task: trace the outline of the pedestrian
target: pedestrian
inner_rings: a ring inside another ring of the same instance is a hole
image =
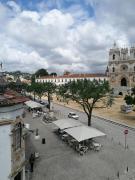
[[[35,162],[35,158],[34,154],[31,154],[30,158],[29,159],[30,167],[30,171],[33,172],[34,162]]]

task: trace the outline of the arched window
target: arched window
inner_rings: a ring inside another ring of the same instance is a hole
[[[127,86],[127,82],[126,78],[122,78],[121,81],[121,86]]]
[[[115,54],[113,54],[113,61],[115,58]]]
[[[113,72],[115,72],[115,68],[113,66],[112,71]]]

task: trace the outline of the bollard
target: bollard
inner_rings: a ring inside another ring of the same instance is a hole
[[[37,128],[36,130],[36,136],[40,135],[39,134],[39,130]]]
[[[119,178],[119,170],[117,173],[117,177]]]
[[[42,144],[46,144],[46,142],[45,138],[42,138]]]
[[[129,168],[128,170],[128,165],[126,169],[128,173]]]

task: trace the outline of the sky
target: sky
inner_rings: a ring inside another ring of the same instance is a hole
[[[15,1],[0,0],[0,40],[1,44],[0,49],[0,61],[3,62],[3,69],[7,71],[13,71],[20,70],[24,72],[28,72],[33,73],[40,68],[44,68],[48,70],[48,72],[56,72],[61,75],[65,71],[69,71],[73,73],[104,73],[108,62],[108,53],[114,42],[115,41],[119,47],[131,46],[135,44],[135,0],[60,0],[13,0]]]

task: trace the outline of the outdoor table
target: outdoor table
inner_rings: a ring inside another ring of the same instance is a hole
[[[68,137],[70,135],[66,134],[63,134],[62,137]]]
[[[93,142],[93,146],[96,147],[101,147],[101,144]]]

